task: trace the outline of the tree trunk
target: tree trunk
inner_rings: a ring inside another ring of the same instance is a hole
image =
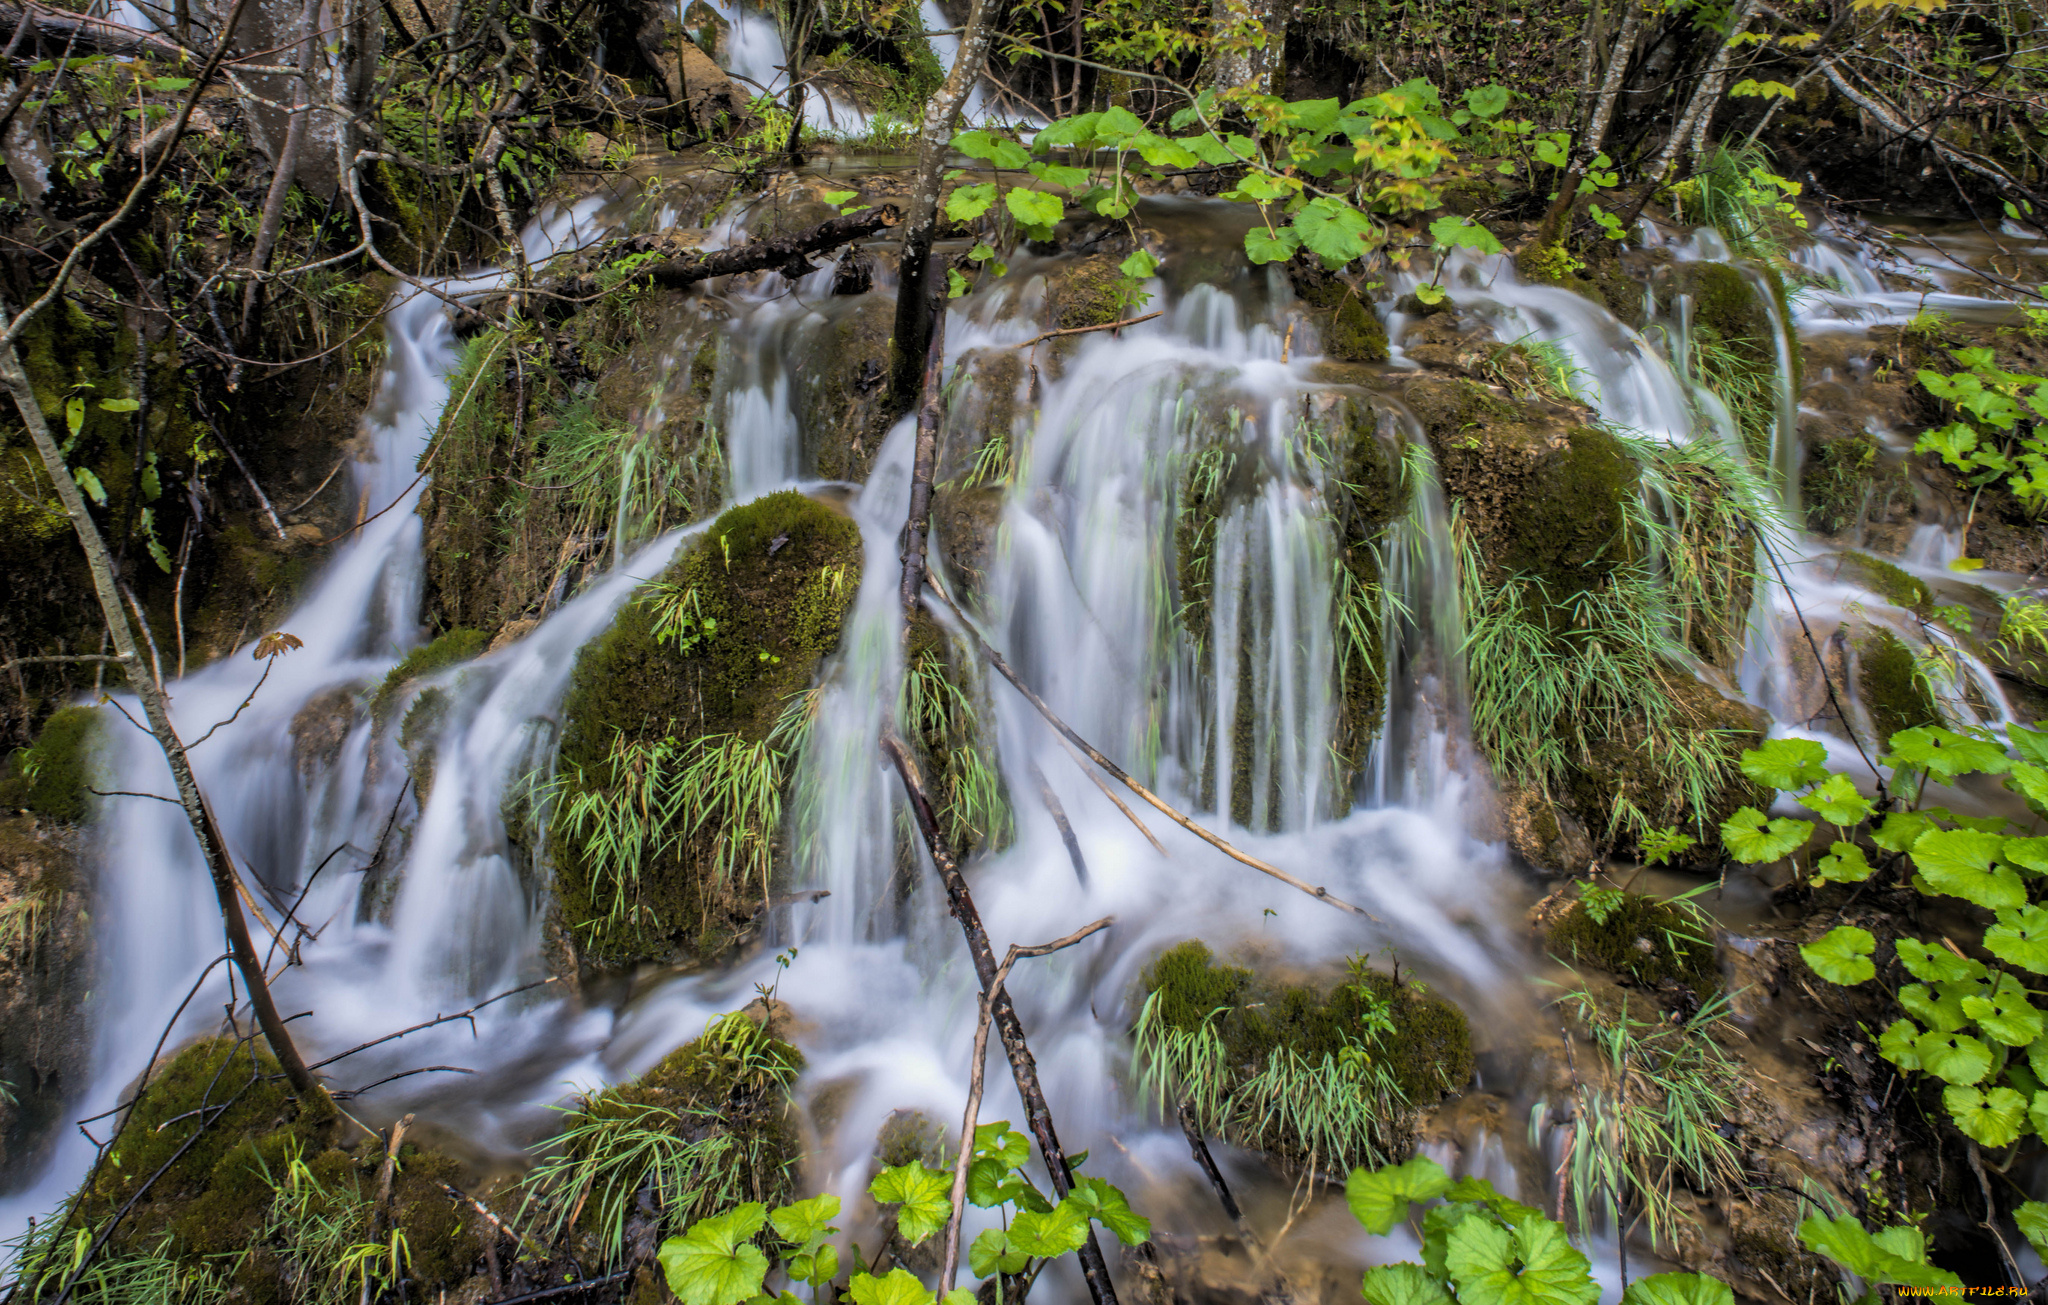
[[[1680,152],[1706,120],[1710,120],[1714,107],[1720,96],[1739,39],[1756,14],[1759,0],[1739,0],[1731,12],[1728,31],[1651,169],[1647,179],[1653,189],[1666,179],[1676,164]]]
[[[319,0],[306,0],[300,20],[298,60],[300,87],[296,93],[281,152],[267,194],[249,265],[258,275],[266,270],[281,227],[284,206],[296,176],[298,156],[303,147],[312,96]],[[252,276],[245,290],[240,331],[240,352],[253,355],[265,297],[260,277]]]
[[[932,313],[928,295],[930,254],[937,227],[938,204],[950,142],[962,108],[980,76],[993,40],[995,9],[988,0],[973,0],[952,71],[927,107],[921,128],[919,168],[904,225],[892,346],[891,399],[895,412],[908,411],[919,394]]]
[[[927,543],[939,421],[941,414],[941,382],[944,347],[945,319],[941,310],[932,325],[918,418],[910,503],[903,537],[901,595],[906,641],[910,633],[910,621],[918,609],[926,571]]]
[[[140,660],[112,569],[111,558],[47,424],[43,411],[12,343],[0,347],[0,380],[11,394],[85,552],[104,620],[116,653],[142,705],[149,727],[165,753],[183,809],[208,865],[231,952],[244,981],[258,1024],[294,1090],[309,1104],[326,1095],[300,1055],[272,999],[263,967],[254,947],[238,894],[239,881],[220,831],[193,774],[185,749],[169,717],[167,697]],[[12,311],[0,304],[0,313]]]

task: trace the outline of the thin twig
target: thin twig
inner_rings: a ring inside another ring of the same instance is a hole
[[[1098,766],[1168,818],[1234,860],[1278,880],[1336,908],[1378,922],[1370,912],[1332,894],[1324,887],[1312,884],[1240,850],[1164,802],[1067,726],[1034,691],[1024,684],[998,652],[983,639],[946,592],[935,574],[926,576],[927,582],[958,619],[993,667],[1021,693],[1058,733],[1088,756]]]
[[[1042,771],[1036,763],[1031,762],[1030,771],[1042,800],[1056,825],[1079,883],[1085,890],[1089,883],[1089,874],[1084,856],[1074,830],[1063,808]]]
[[[1009,347],[1018,348],[1028,348],[1048,339],[1118,329],[1148,321],[1162,316],[1162,309],[1139,317],[1101,324],[1047,331],[1031,339]]]
[[[463,1011],[434,1018],[356,1046],[310,1065],[308,1069],[318,1069],[373,1047],[440,1024],[461,1020],[471,1020],[474,1034],[473,1017],[475,1013],[494,1003],[526,991],[557,982],[558,978],[549,978],[520,986],[487,999]]]

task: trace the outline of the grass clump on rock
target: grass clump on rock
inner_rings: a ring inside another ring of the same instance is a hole
[[[766,1003],[757,1024],[751,1009],[714,1018],[701,1036],[677,1049],[636,1080],[583,1097],[529,1183],[549,1241],[567,1231],[595,1241],[598,1255],[611,1263],[623,1253],[626,1223],[644,1189],[672,1229],[749,1200],[777,1206],[791,1197],[802,1141],[789,1092],[805,1062],[800,1051],[771,1032],[780,1003]]]
[[[410,651],[387,674],[372,697],[371,710],[374,719],[387,720],[408,685],[482,653],[489,641],[489,635],[478,629],[454,628],[440,635],[430,642]]]
[[[857,526],[841,514],[794,491],[782,491],[727,511],[581,654],[567,695],[558,773],[548,792],[556,894],[574,943],[588,960],[607,965],[717,957],[743,936],[768,892],[790,758],[808,718],[803,704],[821,660],[837,646],[841,625],[859,587],[862,550]]]
[[[85,820],[91,809],[93,753],[101,722],[97,708],[74,705],[57,709],[44,724],[33,745],[17,753],[0,783],[0,806],[25,808],[49,820],[72,824]]]
[[[1415,1111],[1463,1088],[1474,1067],[1468,1022],[1456,1006],[1413,980],[1403,982],[1368,968],[1363,958],[1354,958],[1336,984],[1273,982],[1243,967],[1218,964],[1206,944],[1194,939],[1164,951],[1141,977],[1146,997],[1133,1032],[1141,1087],[1167,1114],[1186,1101],[1204,1130],[1293,1162],[1332,1167],[1382,1163],[1407,1146]]]
[[[1653,897],[1610,888],[1591,887],[1559,917],[1551,933],[1551,946],[1570,960],[1588,962],[1647,989],[1683,987],[1705,996],[1718,984],[1715,947],[1706,935],[1707,927],[1698,911]]]

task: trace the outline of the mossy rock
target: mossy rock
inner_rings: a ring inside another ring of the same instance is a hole
[[[1630,277],[1604,239],[1584,250],[1584,257],[1575,256],[1571,249],[1558,242],[1530,241],[1515,254],[1516,269],[1526,281],[1567,289],[1605,308],[1626,325],[1640,329],[1646,322],[1643,288]]]
[[[1719,985],[1714,943],[1702,937],[1703,925],[1693,914],[1651,896],[1622,892],[1602,918],[1596,920],[1583,898],[1564,912],[1552,929],[1549,942],[1554,953],[1571,962],[1588,962],[1646,988],[1683,987],[1705,998]]]
[[[750,745],[764,742],[789,704],[813,684],[820,661],[838,646],[841,626],[859,588],[862,558],[859,528],[847,517],[795,491],[781,491],[727,511],[669,566],[663,581],[696,594],[697,610],[714,632],[695,641],[686,652],[653,638],[654,615],[646,601],[628,603],[609,630],[581,652],[565,700],[559,770],[571,788],[555,806],[559,814],[573,796],[610,783],[609,758],[617,738],[646,743],[734,736]],[[588,961],[608,965],[710,958],[724,953],[754,914],[714,872],[709,857],[719,830],[692,835],[682,853],[645,864],[632,890],[632,919],[615,919],[612,898],[559,818],[550,841],[562,917]]]
[[[1800,501],[1810,530],[1832,536],[1856,528],[1867,504],[1881,505],[1892,497],[1907,493],[1910,489],[1903,465],[1887,455],[1880,441],[1866,430],[1850,429],[1838,433],[1805,437],[1806,455],[1800,478]]]
[[[1868,715],[1879,740],[1887,740],[1901,730],[1940,723],[1941,717],[1924,682],[1917,674],[1913,651],[1890,630],[1874,629],[1856,643],[1856,694]]]
[[[387,720],[408,686],[480,654],[488,644],[490,638],[483,630],[456,628],[439,635],[433,640],[410,651],[388,673],[373,696],[370,707],[372,717],[381,723]]]
[[[745,1200],[777,1206],[792,1198],[803,1148],[801,1128],[788,1090],[806,1063],[797,1047],[773,1036],[741,1012],[715,1019],[702,1036],[675,1049],[637,1079],[588,1096],[565,1122],[568,1158],[584,1161],[622,1149],[637,1134],[660,1133],[687,1144],[723,1140],[730,1146],[702,1187],[702,1199],[719,1202],[715,1208],[669,1211],[678,1223],[713,1213]],[[590,1230],[603,1210],[631,1200],[648,1172],[645,1160],[613,1167],[583,1201],[582,1227]]]
[[[86,819],[93,809],[95,751],[103,719],[98,708],[73,704],[59,709],[45,722],[34,744],[9,760],[0,783],[0,807],[24,808],[50,820],[74,825]]]
[[[1346,570],[1353,595],[1375,594],[1381,579],[1378,547],[1390,525],[1405,513],[1407,489],[1400,470],[1400,456],[1387,440],[1381,407],[1359,392],[1334,391],[1309,396],[1309,421],[1330,457],[1325,489],[1335,528],[1339,564]],[[1341,767],[1333,788],[1340,802],[1347,799],[1383,726],[1385,687],[1385,651],[1380,645],[1381,624],[1376,614],[1364,623],[1368,647],[1359,656],[1356,650],[1342,659],[1343,674],[1334,752]]]
[[[1405,381],[1399,394],[1423,425],[1435,452],[1446,497],[1461,502],[1490,573],[1534,576],[1554,604],[1596,584],[1629,557],[1626,504],[1637,492],[1638,468],[1612,433],[1578,424],[1570,415],[1544,404],[1515,400],[1475,381],[1424,375]]]
[[[881,295],[865,295],[830,299],[793,325],[786,362],[801,441],[801,461],[822,479],[862,482],[895,414],[889,411],[887,389],[894,321],[893,301]]]
[[[1122,320],[1128,307],[1126,278],[1120,269],[1120,260],[1113,255],[1102,254],[1062,261],[1046,273],[1045,309],[1047,330],[1063,330],[1102,325]]]
[[[1835,555],[1835,577],[1857,584],[1893,605],[1924,616],[1931,612],[1932,594],[1926,582],[1889,562],[1866,553],[1846,550]]]
[[[296,1300],[291,1283],[306,1272],[334,1272],[339,1265],[302,1263],[304,1247],[283,1188],[293,1161],[302,1163],[324,1194],[310,1201],[313,1215],[357,1220],[360,1239],[368,1237],[375,1178],[384,1157],[380,1145],[339,1145],[363,1134],[324,1099],[315,1107],[291,1097],[274,1058],[261,1045],[213,1037],[193,1043],[157,1068],[120,1137],[117,1163],[103,1167],[85,1197],[85,1217],[95,1222],[140,1195],[113,1239],[114,1252],[153,1251],[190,1266],[231,1258],[230,1291],[236,1298],[265,1305]],[[441,1185],[466,1180],[460,1164],[445,1155],[407,1143],[398,1153],[389,1218],[405,1235],[410,1254],[410,1298],[425,1301],[468,1278],[483,1246],[467,1214],[449,1201]]]
[[[1463,1089],[1475,1068],[1468,1020],[1456,1005],[1415,982],[1365,968],[1364,958],[1354,958],[1346,978],[1334,983],[1272,981],[1245,967],[1220,964],[1202,940],[1188,940],[1161,953],[1141,975],[1141,990],[1154,1001],[1154,1016],[1166,1030],[1187,1034],[1210,1022],[1221,1039],[1234,1080],[1241,1084],[1264,1069],[1275,1050],[1290,1052],[1311,1066],[1338,1058],[1347,1047],[1361,1044],[1386,1068],[1410,1107],[1425,1107]],[[1282,1156],[1302,1156],[1307,1148],[1284,1132],[1262,1135],[1258,1143]],[[1360,1017],[1370,1008],[1383,1006],[1393,1021],[1392,1033],[1369,1034]],[[1348,1159],[1323,1155],[1321,1163],[1347,1163]],[[1400,1130],[1400,1121],[1387,1121],[1392,1131]]]
[[[1387,361],[1390,352],[1385,329],[1357,287],[1309,258],[1306,254],[1298,254],[1286,264],[1289,279],[1320,335],[1325,355],[1340,362],[1375,363]]]

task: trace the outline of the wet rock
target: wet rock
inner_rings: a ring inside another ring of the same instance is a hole
[[[894,300],[883,296],[868,295],[834,300],[818,309],[823,320],[802,322],[788,361],[792,401],[799,418],[803,459],[824,479],[863,482],[893,415],[888,406],[887,382],[894,323]]]
[[[0,817],[0,1087],[0,1187],[26,1182],[46,1156],[65,1114],[89,1084],[92,1041],[86,1006],[92,983],[93,950],[86,891],[73,850],[73,835],[27,816]]]
[[[1130,306],[1127,279],[1119,268],[1120,259],[1110,254],[1099,254],[1062,261],[1046,273],[1045,306],[1045,330],[1061,330],[1104,325],[1124,319]]]
[[[723,137],[735,133],[749,117],[748,108],[751,99],[692,38],[691,33],[682,25],[674,5],[641,4],[641,22],[635,34],[642,54],[659,73],[670,104],[681,107],[686,124],[703,137]]]
[[[309,780],[337,759],[359,716],[358,686],[350,684],[324,690],[311,696],[295,715],[290,726],[295,764],[301,778]]]
[[[1580,821],[1567,810],[1562,810],[1533,789],[1516,786],[1504,790],[1500,804],[1505,838],[1510,848],[1531,867],[1553,875],[1569,875],[1581,872],[1595,860],[1593,844]]]

